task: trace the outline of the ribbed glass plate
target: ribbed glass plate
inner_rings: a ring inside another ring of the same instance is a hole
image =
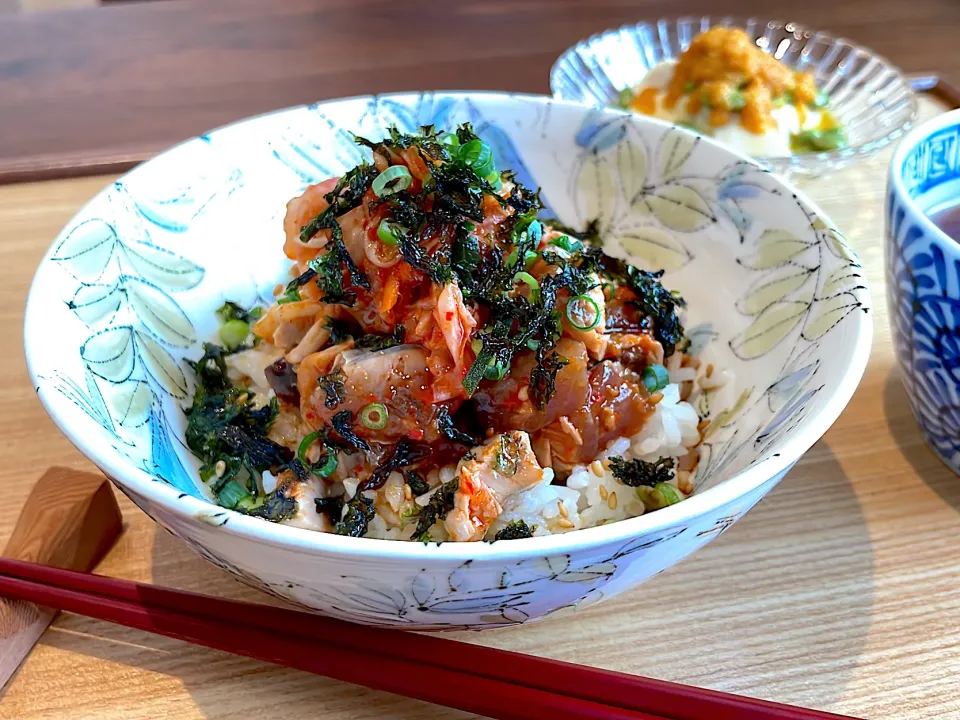
[[[910,127],[916,114],[916,99],[902,73],[885,59],[849,41],[811,30],[796,23],[748,18],[702,16],[629,25],[590,37],[565,51],[554,64],[550,78],[553,95],[563,99],[597,105],[615,105],[620,91],[638,84],[646,72],[657,64],[680,54],[697,34],[717,25],[741,27],[756,40],[757,45],[789,66],[813,73],[818,87],[831,95],[830,109],[846,129],[849,146],[838,150],[779,158],[755,158],[772,170],[786,174],[815,175],[842,167],[874,153],[899,137]]]

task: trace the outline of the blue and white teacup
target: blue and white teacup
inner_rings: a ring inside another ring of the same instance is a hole
[[[960,473],[960,243],[950,237],[931,220],[930,216],[960,202],[960,110],[955,110],[922,124],[904,138],[895,152],[890,166],[886,213],[886,247],[887,297],[896,350],[906,390],[915,416],[930,446],[955,472]]]

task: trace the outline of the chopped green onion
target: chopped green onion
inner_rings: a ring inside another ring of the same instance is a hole
[[[540,342],[539,340],[531,338],[531,339],[527,340],[526,346],[532,351],[536,351],[539,348]]]
[[[531,298],[535,300],[539,295],[539,284],[535,277],[524,271],[516,273],[513,278],[513,282],[517,283],[521,282],[529,286],[531,293]]]
[[[683,494],[672,484],[666,482],[662,482],[655,485],[653,494],[655,497],[659,495],[661,507],[665,507],[679,502],[684,499]]]
[[[838,128],[827,130],[808,130],[791,136],[792,145],[795,149],[812,152],[833,150],[846,147],[846,139],[843,130]]]
[[[412,184],[412,177],[409,171],[405,166],[399,165],[394,165],[386,169],[375,178],[372,184],[372,188],[374,192],[378,197],[382,197],[394,194],[406,189]]]
[[[483,345],[482,341],[478,339],[473,339],[471,342],[471,347],[475,354],[478,355],[482,349]]]
[[[647,510],[657,510],[679,502],[684,499],[684,495],[674,486],[667,482],[659,482],[652,488],[642,486],[635,489],[638,497],[643,503]]]
[[[573,253],[582,250],[583,246],[581,242],[566,235],[562,235],[550,241],[548,244],[560,248],[568,253]]]
[[[486,380],[497,381],[503,378],[507,373],[509,369],[507,366],[493,358],[491,358],[490,364],[485,368],[483,376]]]
[[[283,304],[300,301],[301,300],[298,286],[288,287],[284,294],[277,298],[277,304]]]
[[[689,94],[693,92],[696,88],[696,82],[690,81],[685,84],[684,91],[685,94]]]
[[[649,393],[653,394],[666,387],[669,383],[669,375],[665,367],[659,364],[647,365],[643,372],[643,382]]]
[[[481,177],[486,178],[496,171],[494,163],[492,151],[489,145],[478,139],[474,139],[461,146],[457,152],[458,159],[470,167]]]
[[[234,480],[226,484],[217,495],[217,500],[220,505],[229,509],[233,509],[241,502],[251,497],[251,493],[239,482]]]
[[[536,251],[526,251],[524,261],[524,269],[529,270],[535,262],[539,255]]]
[[[633,88],[625,88],[618,93],[617,106],[624,108],[628,108],[631,101],[634,95]]]
[[[221,326],[219,333],[221,339],[228,350],[234,350],[245,342],[250,332],[250,328],[248,324],[242,320],[236,319],[228,321]]]
[[[670,505],[675,505],[679,502],[684,499],[684,494],[669,483],[661,482],[651,487],[641,486],[636,489],[637,496],[647,510],[659,510]]]
[[[312,443],[318,439],[320,435],[319,431],[316,431],[309,434],[302,439],[297,450],[297,457],[301,463],[306,467],[310,467],[310,463],[306,456],[306,453]]]
[[[383,429],[387,425],[388,413],[386,406],[380,403],[371,403],[362,410],[360,415],[361,421],[367,428],[375,430]]]
[[[596,301],[592,298],[586,295],[579,295],[569,300],[566,307],[566,315],[567,319],[574,328],[578,330],[585,331],[591,330],[599,324],[600,320],[600,309]]]
[[[502,187],[502,181],[500,173],[494,170],[483,179],[489,184],[490,184],[495,191],[499,191]]]
[[[401,236],[405,234],[406,228],[401,225],[393,223],[387,220],[382,220],[378,227],[377,234],[378,239],[383,243],[387,245],[394,246],[398,244]]]
[[[335,450],[325,445],[326,454],[323,465],[318,464],[311,467],[312,472],[322,478],[327,478],[335,471],[338,465],[337,455]]]
[[[329,477],[336,469],[338,464],[337,455],[335,449],[329,447],[324,444],[323,449],[325,454],[323,463],[311,464],[306,456],[307,451],[312,443],[319,439],[320,433],[317,431],[305,436],[298,446],[297,452],[297,456],[300,462],[307,468],[316,475],[322,478]]]
[[[732,91],[728,97],[728,105],[731,110],[736,111],[742,110],[746,105],[746,101],[742,93],[738,91]]]

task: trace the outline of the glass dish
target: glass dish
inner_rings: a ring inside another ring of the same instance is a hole
[[[550,81],[552,93],[557,98],[594,105],[617,105],[620,91],[637,85],[652,67],[681,53],[699,33],[717,25],[740,27],[756,40],[757,45],[790,67],[814,73],[817,86],[831,95],[830,109],[846,129],[849,145],[842,149],[783,157],[759,157],[755,159],[773,171],[785,174],[813,176],[837,169],[875,153],[904,134],[916,116],[916,99],[903,73],[885,59],[847,40],[809,29],[797,23],[749,18],[702,16],[627,25],[592,36],[565,51],[551,68]]]

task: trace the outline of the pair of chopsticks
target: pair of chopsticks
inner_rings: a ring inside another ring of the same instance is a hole
[[[523,720],[547,717],[623,720],[836,720],[842,716],[510,652],[433,636],[363,626],[293,610],[229,600],[9,559],[0,557],[0,595],[12,597],[381,690],[496,718]]]

